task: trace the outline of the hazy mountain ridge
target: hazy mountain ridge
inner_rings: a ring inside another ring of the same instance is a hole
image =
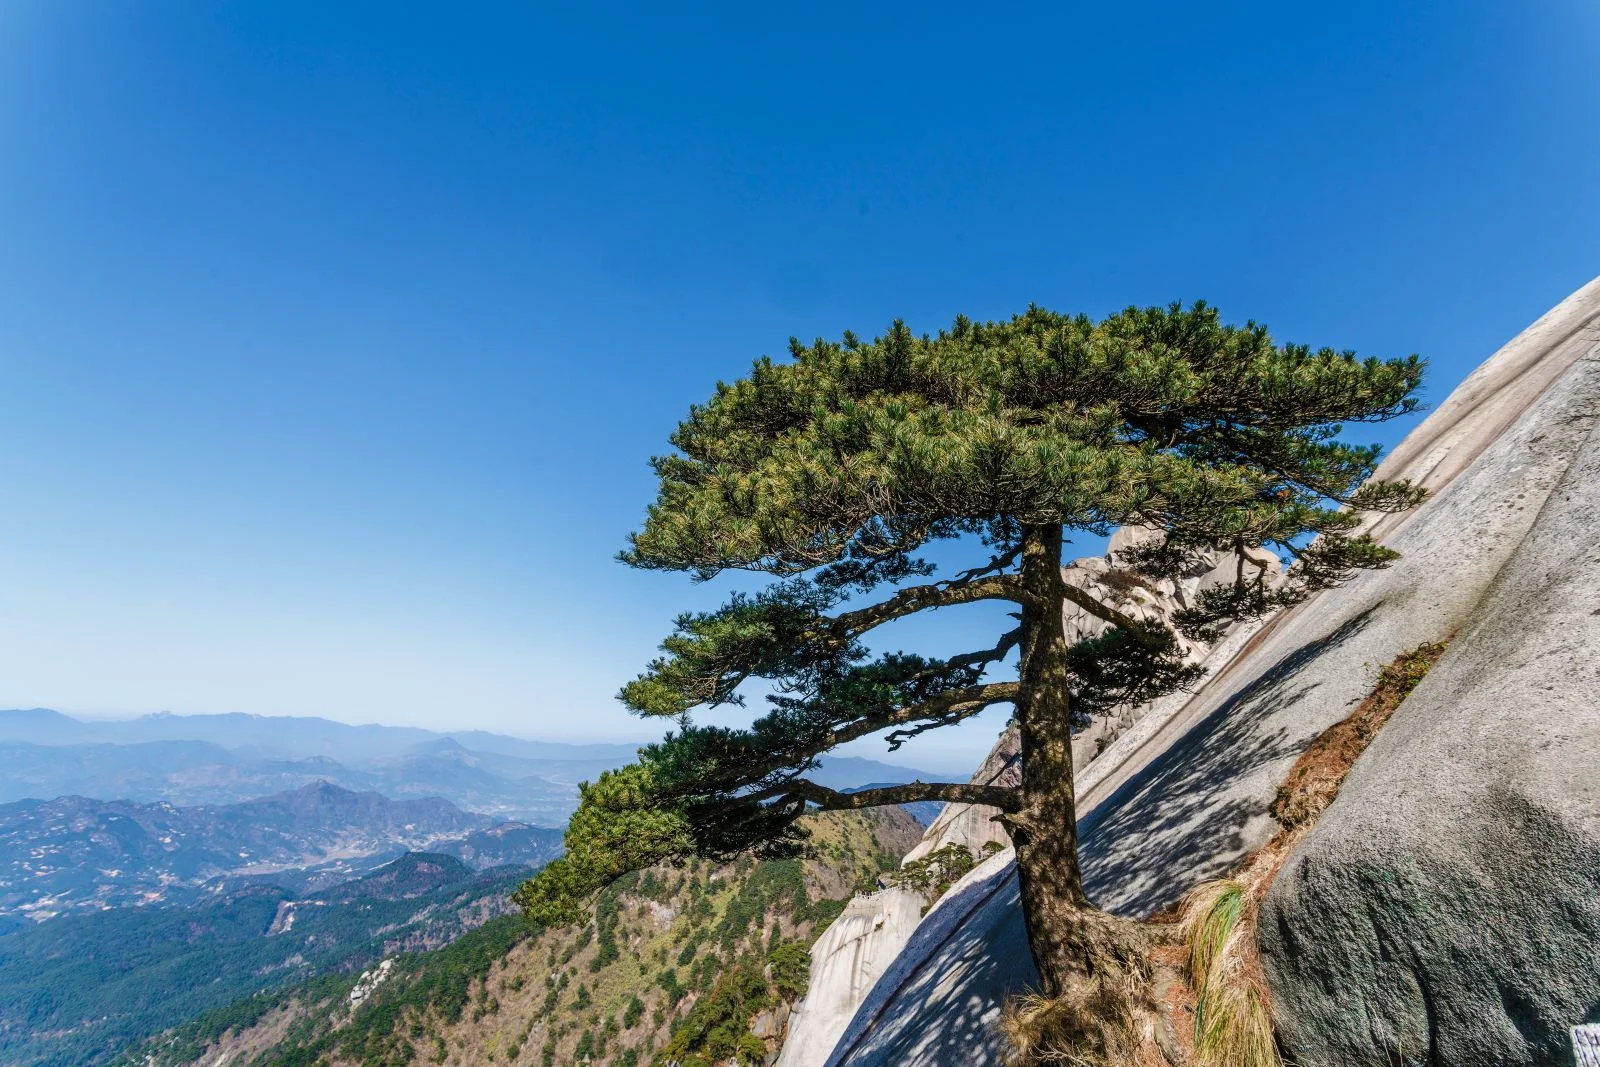
[[[148,1034],[204,1014],[236,1000],[273,1004],[282,985],[346,996],[355,973],[385,955],[435,950],[488,920],[498,923],[459,950],[474,969],[509,950],[508,894],[529,871],[560,853],[562,826],[576,804],[578,783],[634,759],[635,746],[546,744],[474,731],[446,735],[406,728],[350,727],[324,720],[223,716],[153,716],[121,723],[87,723],[49,711],[0,712],[0,859],[0,1062],[52,1067],[98,1063]],[[831,899],[848,891],[835,868],[891,859],[873,833],[822,838],[835,852],[806,876],[814,894]],[[869,759],[842,757],[826,759],[814,777],[841,789],[931,776]],[[816,917],[779,915],[784,932],[810,931]],[[565,1048],[580,1039],[573,1022],[548,1039]],[[910,822],[896,812],[868,824],[883,828]],[[658,1026],[673,1026],[675,999]],[[547,825],[505,818],[521,812]],[[436,1009],[437,991],[420,991]]]
[[[577,784],[634,759],[637,746],[629,744],[569,744],[526,740],[477,730],[445,734],[410,727],[354,726],[311,717],[271,717],[240,715],[155,715],[120,721],[82,721],[50,710],[0,711],[0,802],[70,796],[190,805],[227,805],[325,780],[353,791],[376,791],[393,798],[441,796],[461,808],[545,826],[562,826],[577,804]],[[922,771],[859,758],[837,757],[825,759],[816,777],[825,785],[846,789],[876,782],[939,778]]]
[[[49,745],[100,743],[124,744],[159,741],[204,741],[231,750],[243,750],[263,757],[296,758],[319,756],[344,758],[358,753],[365,758],[400,754],[409,749],[438,739],[445,734],[420,728],[374,724],[352,725],[314,716],[267,716],[238,713],[183,715],[156,713],[125,719],[80,719],[48,708],[0,710],[0,741],[26,741]],[[629,754],[634,746],[616,745],[596,755]],[[481,742],[497,743],[502,736],[475,731]],[[553,754],[566,748],[556,743],[525,742],[534,745],[547,745]],[[518,739],[506,737],[503,741],[516,743]]]
[[[559,851],[560,831],[517,824],[495,825],[489,816],[463,811],[441,798],[392,800],[374,792],[357,793],[321,781],[287,792],[232,805],[188,807],[72,797],[0,805],[0,914],[24,914],[38,920],[78,908],[192,901],[255,880],[306,890],[369,868],[403,850],[446,850],[471,867],[543,862]]]
[[[374,898],[395,900],[412,898],[472,878],[473,869],[456,857],[437,853],[410,852],[367,874],[334,887],[318,896],[344,903],[359,899]]]
[[[183,716],[158,714],[126,720],[86,721],[45,709],[0,711],[0,800],[48,799],[64,795],[195,805],[235,803],[325,780],[354,791],[377,791],[392,797],[442,796],[465,809],[554,826],[563,824],[576,804],[577,784],[634,758],[634,744],[574,745],[524,740],[480,731],[462,732],[476,747],[470,750],[448,735],[417,728],[374,725],[353,726],[315,717],[274,717],[237,714]]]

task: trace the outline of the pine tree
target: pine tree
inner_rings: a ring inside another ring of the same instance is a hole
[[[1246,567],[1175,620],[1180,631],[1207,636],[1231,621],[1264,614],[1394,557],[1359,531],[1363,512],[1410,508],[1423,494],[1408,484],[1370,482],[1380,449],[1341,442],[1342,424],[1381,421],[1412,411],[1424,364],[1416,357],[1382,360],[1274,342],[1263,326],[1225,326],[1210,306],[1123,311],[1098,322],[1032,308],[1009,321],[977,324],[962,318],[935,336],[916,336],[898,321],[880,339],[792,344],[788,361],[758,360],[747,378],[719,386],[672,434],[673,453],[654,459],[660,493],[621,559],[638,568],[682,571],[704,580],[730,570],[764,572],[775,580],[712,611],[681,615],[657,658],[620,695],[634,713],[675,720],[675,728],[631,765],[585,786],[563,856],[522,888],[518,900],[537,919],[570,922],[593,893],[619,875],[667,858],[791,855],[804,847],[803,813],[932,800],[994,806],[1015,845],[1027,931],[1046,995],[1134,951],[1113,920],[1096,911],[1082,889],[1070,743],[1075,721],[1119,703],[1141,702],[1196,680],[1172,627],[1137,618],[1062,578],[1065,532],[1105,533],[1130,524],[1165,534],[1123,560],[1151,577],[1173,576],[1202,553],[1266,548],[1292,561],[1283,586],[1268,584],[1264,567]],[[919,782],[844,794],[806,778],[819,756],[851,740],[881,735],[892,747],[996,705],[1010,705],[1021,739],[1021,786]],[[879,627],[921,612],[987,601],[1008,603],[1018,624],[984,648],[942,658],[870,651],[865,640]],[[740,689],[754,680],[770,689],[769,706],[742,729],[696,724],[695,709],[744,704]],[[972,551],[971,567],[943,576],[919,552],[942,540]],[[1110,625],[1103,635],[1069,644],[1062,617],[1068,601]]]

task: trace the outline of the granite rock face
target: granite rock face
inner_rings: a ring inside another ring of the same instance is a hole
[[[923,897],[911,891],[892,888],[874,894],[856,896],[811,948],[812,970],[806,996],[795,1007],[778,1061],[778,1067],[789,1067],[820,1062],[849,1023],[862,999],[893,961],[920,922],[924,905]]]
[[[1600,1020],[1600,431],[1591,431],[1513,556],[1444,656],[1358,762],[1335,801],[1280,875],[1263,903],[1260,942],[1285,1044],[1301,1067],[1377,1067],[1442,1064],[1570,1065],[1569,1027]],[[1581,377],[1598,378],[1599,343]],[[1588,417],[1573,420],[1592,424],[1600,399],[1595,388]]]
[[[1484,364],[1393,452],[1381,475],[1420,480],[1436,494],[1421,509],[1374,524],[1375,534],[1404,555],[1392,568],[1361,575],[1258,627],[1238,629],[1210,652],[1211,676],[1193,695],[1178,694],[1152,708],[1079,775],[1082,851],[1088,889],[1101,907],[1141,916],[1172,902],[1198,881],[1218,876],[1267,840],[1276,827],[1266,808],[1297,754],[1371,690],[1377,667],[1424,642],[1442,640],[1467,624],[1525,538],[1595,424],[1600,395],[1600,344],[1600,278],[1564,302]],[[871,991],[824,1062],[830,1065],[938,1067],[1001,1062],[994,1026],[1005,998],[1037,981],[1026,946],[1010,853],[1005,851],[978,867],[947,893]],[[1493,938],[1492,926],[1479,928],[1477,937]]]

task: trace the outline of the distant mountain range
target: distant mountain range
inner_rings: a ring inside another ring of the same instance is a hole
[[[0,741],[22,741],[48,745],[99,743],[123,744],[160,741],[202,741],[263,757],[294,760],[321,756],[346,761],[401,755],[421,745],[448,737],[473,750],[532,759],[622,761],[631,759],[638,744],[573,744],[529,740],[479,730],[447,732],[380,724],[352,725],[312,716],[266,716],[238,713],[183,715],[157,713],[120,720],[83,720],[47,708],[0,710]]]
[[[192,807],[68,796],[49,801],[29,800],[0,805],[0,916],[24,915],[37,921],[68,911],[138,904],[195,902],[255,881],[304,892],[348,878],[407,850],[435,850],[455,865],[476,869],[507,864],[539,865],[559,852],[561,831],[515,823],[495,825],[490,816],[465,812],[442,798],[391,800],[375,792],[357,793],[321,781],[289,792],[230,805]]]
[[[119,721],[86,721],[45,709],[0,711],[0,802],[68,796],[188,805],[227,805],[324,781],[358,792],[375,791],[392,798],[441,797],[465,810],[552,827],[564,825],[577,803],[577,784],[634,759],[636,744],[578,745],[528,740],[481,731],[441,733],[411,727],[353,726],[313,717],[269,717],[238,714],[181,716],[160,714]],[[941,776],[867,759],[830,756],[812,776],[834,788],[857,788],[870,783],[939,780]]]
[[[103,1062],[134,1041],[202,1012],[225,1031],[272,1001],[270,991],[291,982],[309,994],[344,987],[377,957],[438,948],[488,920],[483,943],[469,940],[448,966],[450,988],[467,988],[457,965],[479,967],[489,944],[497,954],[522,935],[507,898],[522,877],[560,853],[562,829],[577,803],[578,784],[636,758],[634,744],[575,745],[527,740],[480,731],[442,733],[406,727],[351,726],[317,718],[156,715],[116,722],[84,721],[49,710],[0,711],[0,1062],[37,1067],[68,1067]],[[845,790],[937,776],[868,759],[828,757],[809,777]]]

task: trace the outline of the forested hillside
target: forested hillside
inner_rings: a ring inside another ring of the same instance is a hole
[[[439,951],[398,956],[365,974],[314,980],[276,994],[238,1000],[127,1053],[120,1063],[162,1067],[215,1062],[225,1053],[230,1067],[375,1067],[424,1062],[450,1067],[497,1063],[549,1066],[583,1062],[627,1067],[672,1061],[691,1067],[725,1061],[737,1054],[758,1063],[781,1043],[790,1005],[806,988],[809,945],[858,887],[871,886],[920,838],[920,828],[906,812],[893,808],[860,813],[833,813],[811,817],[812,853],[808,858],[655,868],[626,878],[602,894],[591,922],[580,928],[539,931],[512,914],[493,920]]]
[[[103,1063],[152,1034],[245,996],[291,987],[331,972],[334,986],[386,955],[442,946],[508,909],[508,895],[530,870],[527,866],[476,873],[452,856],[410,854],[362,878],[303,897],[277,886],[262,886],[196,906],[123,908],[66,916],[0,938],[0,1062],[9,1067],[75,1067]]]
[[[392,800],[374,792],[355,793],[322,781],[291,791],[232,805],[193,808],[74,797],[0,804],[0,916],[15,913],[40,921],[67,913],[133,904],[205,903],[252,882],[305,892],[338,884],[412,849],[446,853],[480,869],[512,862],[538,867],[559,849],[560,830],[496,822],[489,816],[465,811],[438,797]]]

